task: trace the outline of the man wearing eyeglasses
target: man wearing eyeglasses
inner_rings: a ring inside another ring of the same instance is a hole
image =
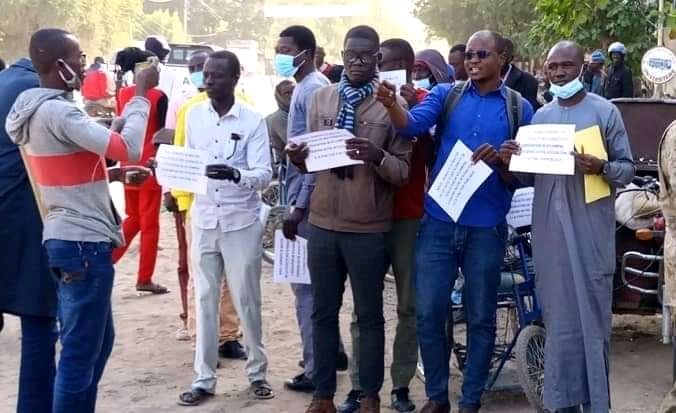
[[[384,372],[384,331],[383,300],[384,278],[387,269],[386,234],[392,227],[393,201],[396,188],[406,183],[409,175],[410,142],[398,138],[384,108],[375,101],[374,92],[377,86],[377,65],[379,58],[379,36],[373,28],[359,25],[347,33],[342,54],[345,68],[339,83],[318,89],[313,95],[308,116],[309,130],[316,131],[337,128],[348,130],[356,136],[346,141],[347,155],[361,164],[315,172],[315,186],[310,199],[308,247],[308,260],[314,303],[312,319],[315,360],[314,378],[315,395],[306,413],[336,413],[333,400],[336,389],[336,356],[339,346],[339,314],[346,280],[349,274],[355,305],[358,329],[359,379],[363,392],[359,413],[380,413],[379,393],[383,384]],[[304,171],[308,150],[305,145],[289,145],[287,151],[290,161]]]
[[[510,98],[517,97],[522,117],[514,120],[517,126],[529,123],[533,113],[531,105],[501,82],[500,70],[504,63],[504,40],[499,34],[481,30],[470,37],[465,55],[465,66],[470,80],[458,86],[443,84],[434,87],[425,100],[408,112],[395,101],[392,85],[382,83],[377,92],[377,98],[387,109],[391,119],[401,136],[414,137],[437,125],[436,140],[438,151],[430,173],[431,182],[435,179],[457,141],[461,141],[473,151],[473,161],[485,161],[493,169],[493,173],[472,196],[456,223],[429,195],[425,200],[425,216],[421,222],[416,248],[415,288],[416,294],[417,332],[426,378],[425,384],[428,400],[420,413],[449,413],[451,408],[448,397],[449,365],[449,349],[445,327],[450,292],[456,277],[458,267],[462,269],[465,279],[463,298],[468,328],[468,354],[460,403],[460,413],[478,413],[481,398],[488,375],[495,341],[497,292],[507,235],[506,215],[510,207],[515,178],[499,160],[497,151],[503,142],[511,138],[513,133],[509,119]],[[460,93],[453,112],[445,113],[446,99],[454,93]]]

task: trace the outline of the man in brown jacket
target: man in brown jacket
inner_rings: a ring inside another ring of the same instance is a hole
[[[342,54],[345,68],[339,83],[319,89],[312,98],[309,116],[309,129],[313,131],[341,128],[348,130],[357,136],[346,141],[347,155],[353,159],[362,160],[363,164],[316,172],[316,180],[310,203],[308,251],[308,263],[313,288],[314,310],[312,315],[315,357],[315,396],[306,413],[336,413],[333,399],[336,388],[336,356],[339,340],[338,319],[346,279],[349,273],[359,330],[359,376],[364,396],[361,402],[359,413],[380,413],[379,395],[384,375],[384,351],[383,284],[387,266],[385,235],[391,228],[394,192],[408,180],[411,144],[397,137],[384,107],[376,102],[373,91],[377,88],[376,66],[380,58],[378,33],[369,26],[357,26],[347,33]],[[309,150],[303,145],[291,145],[287,150],[291,161],[302,170]]]

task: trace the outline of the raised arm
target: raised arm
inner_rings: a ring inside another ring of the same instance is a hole
[[[389,92],[395,93],[386,85],[381,84],[377,92],[377,99],[386,107],[392,123],[401,137],[412,138],[428,132],[431,127],[437,124],[439,118],[444,108],[445,101],[453,86],[450,84],[440,84],[434,87],[432,90],[422,101],[409,111],[404,107],[394,94],[389,95]]]

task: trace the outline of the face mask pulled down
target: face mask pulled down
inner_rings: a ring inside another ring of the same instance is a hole
[[[58,62],[65,68],[69,75],[64,74],[63,71],[59,70],[58,74],[65,84],[65,86],[71,90],[80,90],[81,84],[81,80],[77,73],[62,59],[58,59]]]
[[[414,80],[413,83],[415,88],[420,89],[430,90],[431,88],[431,83],[429,78],[423,78],[425,79]]]
[[[550,86],[549,90],[556,98],[564,100],[569,99],[574,96],[584,88],[583,84],[580,79],[581,72],[575,79],[569,82],[562,86],[559,86],[552,83]]]

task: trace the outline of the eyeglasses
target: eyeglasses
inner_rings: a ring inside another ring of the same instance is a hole
[[[376,62],[381,52],[370,53],[372,52],[359,53],[352,51],[342,51],[341,54],[344,60],[348,63],[353,63],[359,60],[363,64],[372,64]]]
[[[475,56],[479,58],[481,60],[483,60],[492,55],[492,52],[486,50],[482,50],[474,51],[470,50],[465,52],[465,60],[470,60],[474,59]]]

